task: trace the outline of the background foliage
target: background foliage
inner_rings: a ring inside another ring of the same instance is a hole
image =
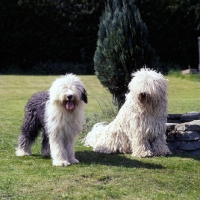
[[[1,54],[3,59],[1,63],[1,69],[9,65],[19,65],[22,70],[29,71],[35,65],[42,62],[60,63],[63,62],[85,64],[87,67],[92,61],[94,51],[96,44],[97,33],[99,20],[99,16],[101,12],[103,4],[100,4],[91,0],[83,1],[85,0],[60,1],[56,3],[52,1],[20,1],[18,2],[14,0],[9,1],[3,0],[0,3],[0,17],[3,23],[0,28]],[[90,69],[87,71],[94,71]],[[54,74],[56,71],[54,68]],[[48,73],[51,73],[51,69]]]
[[[198,68],[198,42],[197,37],[200,36],[200,0],[158,0],[153,2],[149,0],[134,0],[140,11],[141,15],[149,30],[149,41],[152,46],[156,52],[159,56],[161,61],[165,63],[174,63],[179,65],[183,69],[188,67],[189,64],[193,68]]]
[[[1,21],[0,32],[0,52],[1,58],[0,73],[37,73],[41,72],[40,68],[32,70],[32,66],[40,66],[41,63],[53,63],[47,68],[51,68],[44,73],[48,74],[55,73],[59,74],[61,70],[57,70],[58,64],[64,62],[66,65],[62,72],[69,68],[68,64],[79,63],[84,66],[86,73],[93,73],[93,58],[96,46],[99,20],[105,5],[106,0],[72,0],[68,1],[64,0],[18,0],[0,0],[0,17]],[[200,36],[200,2],[197,0],[159,0],[155,1],[147,0],[131,0],[138,6],[142,18],[148,28],[149,35],[148,40],[151,46],[155,49],[156,53],[160,58],[160,62],[166,70],[172,66],[165,63],[174,63],[180,66],[180,68],[185,68],[189,65],[195,69],[198,65],[198,58],[197,37]]]

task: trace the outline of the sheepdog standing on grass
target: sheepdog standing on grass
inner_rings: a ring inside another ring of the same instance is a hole
[[[25,109],[25,114],[24,121],[22,127],[22,131],[18,141],[18,146],[16,150],[16,155],[19,156],[31,155],[31,147],[34,142],[38,136],[41,129],[43,129],[42,152],[42,156],[52,156],[53,166],[66,166],[80,162],[75,158],[74,145],[75,139],[79,132],[82,131],[84,119],[84,109],[87,102],[87,94],[84,86],[80,79],[76,76],[72,74],[68,74],[59,78],[53,82],[49,92],[41,92],[34,94],[28,102]]]
[[[100,123],[95,124],[84,140],[86,146],[91,146],[95,152],[108,154],[113,153],[132,153],[132,156],[137,157],[163,156],[171,153],[166,143],[165,137],[167,117],[167,80],[163,76],[163,75],[147,68],[142,68],[142,69],[132,74],[133,78],[129,84],[129,92],[126,96],[126,100],[115,119],[110,124]]]

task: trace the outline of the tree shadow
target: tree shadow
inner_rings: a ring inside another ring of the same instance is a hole
[[[165,167],[159,164],[154,164],[138,160],[127,158],[125,154],[102,154],[87,150],[83,150],[85,151],[77,151],[75,155],[76,155],[76,158],[81,162],[79,163],[92,164],[98,164],[112,166],[122,166],[128,168],[138,168],[157,169],[165,169]]]

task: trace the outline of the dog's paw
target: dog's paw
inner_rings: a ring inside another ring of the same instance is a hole
[[[63,166],[63,167],[71,165],[71,163],[65,160],[61,160],[57,161],[53,161],[53,166]]]
[[[94,146],[93,151],[99,153],[108,154],[115,153],[115,152],[108,148],[101,146],[97,146],[99,147],[95,147]]]
[[[16,149],[16,153],[15,151],[17,157],[18,156],[30,156],[31,154],[31,152],[27,151],[27,152],[22,149]]]
[[[42,153],[42,156],[45,157],[50,157],[51,156],[50,153],[46,154]]]
[[[45,157],[50,157],[50,152],[46,151],[42,151],[42,156]]]
[[[72,159],[71,159],[68,161],[72,164],[78,164],[79,162],[80,161],[75,158]]]
[[[153,152],[149,150],[145,150],[147,151],[144,150],[142,151],[133,151],[132,154],[133,157],[143,158],[146,157],[152,157],[153,156]]]
[[[153,152],[155,156],[160,156],[171,155],[172,154],[168,147],[165,143],[166,142],[158,142],[154,144],[153,145]]]
[[[165,156],[173,154],[172,153],[167,147],[165,150],[159,151],[155,151],[154,149],[154,156]]]

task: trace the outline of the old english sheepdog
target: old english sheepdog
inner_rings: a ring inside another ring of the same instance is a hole
[[[31,147],[34,142],[38,136],[41,129],[43,129],[42,150],[42,156],[51,156],[52,160],[54,166],[66,166],[80,162],[75,158],[74,145],[75,139],[79,132],[82,131],[84,119],[84,113],[85,105],[87,102],[87,95],[86,90],[83,84],[80,79],[76,76],[72,74],[67,74],[64,76],[62,76],[54,81],[49,91],[47,92],[41,92],[34,94],[28,102],[25,109],[25,115],[23,124],[21,134],[18,141],[18,146],[16,150],[16,155],[19,156],[31,155]]]
[[[142,69],[132,74],[133,77],[128,87],[129,91],[126,96],[126,100],[115,119],[110,124],[100,123],[95,124],[84,140],[85,146],[91,146],[95,152],[108,154],[113,153],[132,153],[132,156],[136,157],[140,157],[163,156],[171,153],[166,143],[165,137],[167,117],[167,81],[161,73],[145,68]]]

